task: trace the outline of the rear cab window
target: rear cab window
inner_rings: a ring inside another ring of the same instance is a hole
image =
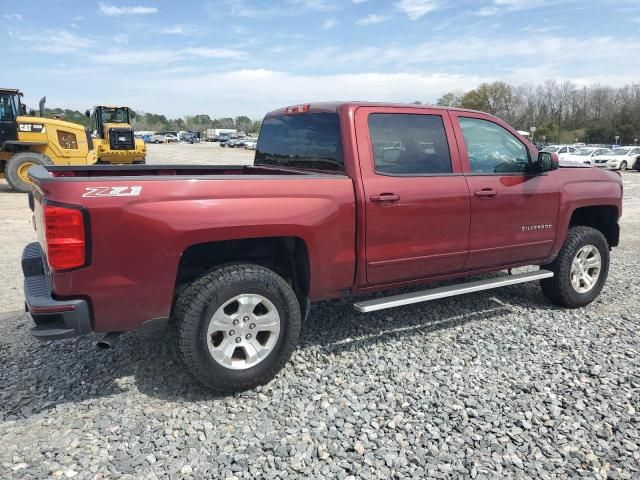
[[[272,116],[265,118],[262,124],[256,149],[254,165],[259,166],[271,166],[341,173],[345,172],[340,129],[340,119],[337,113],[320,112]]]

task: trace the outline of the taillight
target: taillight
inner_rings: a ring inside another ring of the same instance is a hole
[[[47,204],[43,206],[47,259],[51,270],[65,270],[85,265],[87,255],[86,250],[85,223],[83,212],[79,209]]]

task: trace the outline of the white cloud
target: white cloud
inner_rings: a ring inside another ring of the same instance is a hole
[[[395,4],[397,8],[407,15],[410,20],[417,20],[421,18],[425,15],[437,9],[440,5],[438,0],[401,0]]]
[[[113,65],[133,65],[137,64],[146,65],[166,65],[190,58],[225,59],[241,59],[246,57],[246,52],[239,50],[227,48],[190,47],[176,50],[164,49],[129,49],[125,50],[113,49],[96,56],[91,56],[90,60],[94,63],[98,64]]]
[[[477,11],[476,14],[480,16],[492,16],[498,14],[501,10],[495,7],[490,7],[486,6]]]
[[[246,56],[245,52],[238,50],[226,48],[217,48],[195,47],[191,47],[180,50],[179,53],[193,56],[197,57],[210,58],[240,58]]]
[[[21,21],[23,18],[21,14],[5,14],[1,16],[3,17],[1,18],[11,21]]]
[[[285,5],[279,5],[259,6],[245,0],[225,0],[225,7],[232,16],[264,19],[291,16],[298,14],[302,11],[307,10],[326,12],[338,9],[335,5],[326,0],[288,0]],[[219,18],[222,10],[219,2],[211,2],[206,5],[205,9],[209,16],[215,19]]]
[[[259,18],[272,18],[291,14],[290,9],[285,9],[277,7],[273,7],[261,8],[253,6],[242,0],[228,0],[226,3],[227,13],[234,17]],[[219,19],[222,11],[219,3],[215,2],[212,2],[206,5],[206,12],[214,19]]]
[[[337,22],[336,19],[332,18],[331,18],[324,21],[322,27],[324,30],[328,30],[336,26]]]
[[[284,106],[309,101],[346,100],[353,99],[398,102],[409,102],[419,99],[436,99],[445,91],[452,89],[468,90],[487,79],[473,76],[439,74],[383,73],[371,73],[320,75],[304,75],[261,69],[188,76],[164,77],[151,85],[150,95],[159,96],[164,92],[177,90],[185,93],[176,105],[168,105],[163,101],[166,108],[176,109],[171,114],[183,114],[196,111],[204,104],[216,109],[213,115],[233,115],[245,113],[257,119],[268,111]],[[224,86],[221,90],[209,88],[212,84]],[[251,96],[247,97],[247,91],[253,92]]]
[[[172,35],[191,36],[197,34],[200,30],[196,27],[191,25],[181,24],[177,24],[170,27],[167,27],[160,30],[160,33],[165,34]]]
[[[129,15],[152,14],[157,13],[158,9],[156,7],[136,6],[130,6],[120,7],[108,4],[100,3],[99,6],[100,10],[104,15],[111,16]]]
[[[328,11],[336,9],[334,5],[325,0],[289,0],[290,3],[294,5],[300,5],[312,10],[323,11]]]
[[[58,30],[50,29],[31,33],[15,33],[9,30],[9,37],[16,39],[21,45],[27,45],[30,49],[41,52],[52,53],[72,53],[84,50],[94,45],[94,41],[88,38],[79,37],[73,33],[66,30]]]
[[[367,15],[367,16],[360,19],[355,22],[356,25],[364,26],[382,23],[383,22],[389,19],[389,17],[384,15],[372,14]]]
[[[481,7],[475,14],[482,16],[491,16],[506,12],[512,12],[533,9],[551,5],[555,5],[574,2],[576,0],[493,0],[492,5]]]
[[[611,36],[581,38],[547,35],[542,37],[530,32],[520,35],[517,39],[506,37],[494,37],[471,35],[431,41],[411,46],[402,45],[383,48],[375,47],[364,47],[344,50],[336,47],[324,47],[309,52],[306,62],[309,66],[321,65],[330,62],[334,65],[348,65],[354,68],[358,65],[366,67],[388,65],[402,70],[409,65],[454,65],[461,62],[477,65],[487,65],[487,61],[502,61],[511,64],[515,67],[542,58],[552,58],[555,62],[565,65],[567,69],[572,70],[585,63],[575,60],[583,57],[584,52],[589,52],[590,60],[627,60],[635,57],[640,49],[640,38],[630,38],[622,42]]]

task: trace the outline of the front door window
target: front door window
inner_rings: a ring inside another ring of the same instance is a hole
[[[529,157],[527,149],[517,138],[500,126],[492,122],[475,118],[460,118],[459,121],[467,148],[470,165],[471,173],[478,174],[511,173],[524,173],[528,169]]]

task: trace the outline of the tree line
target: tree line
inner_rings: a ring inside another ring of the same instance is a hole
[[[253,120],[246,116],[212,118],[208,115],[202,114],[192,116],[188,115],[181,118],[169,119],[162,115],[142,112],[138,112],[132,121],[132,125],[135,130],[164,131],[179,131],[183,130],[200,132],[210,128],[225,128],[234,129],[248,133],[258,133],[261,125],[260,121]]]
[[[208,115],[203,114],[171,119],[163,115],[145,112],[132,112],[131,124],[135,131],[193,131],[200,132],[210,128],[228,128],[249,133],[258,133],[261,125],[260,121],[253,120],[246,116],[216,118],[212,118]],[[45,108],[44,116],[50,118],[56,118],[85,126],[87,128],[91,128],[91,120],[82,112],[68,109],[56,108]]]
[[[569,81],[559,82],[555,80],[549,80],[539,85],[528,84],[515,86],[499,81],[491,83],[483,83],[476,88],[466,92],[455,91],[446,93],[438,99],[437,105],[442,106],[459,107],[483,111],[501,118],[519,130],[529,131],[534,126],[533,140],[537,142],[564,143],[582,142],[587,143],[612,144],[616,143],[615,136],[619,137],[617,143],[622,145],[640,142],[640,82],[619,88],[604,86],[598,84],[580,87]]]

